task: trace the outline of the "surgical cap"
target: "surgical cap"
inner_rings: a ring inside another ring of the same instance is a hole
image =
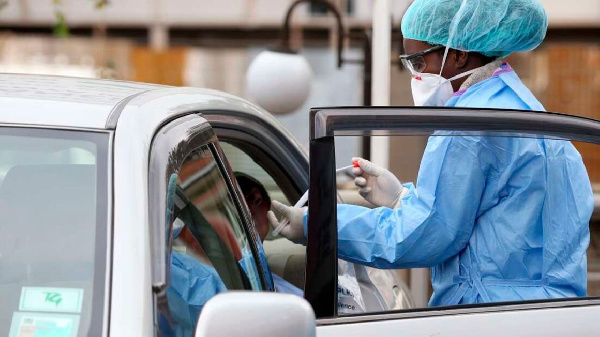
[[[402,33],[405,38],[422,41],[435,45],[443,45],[457,50],[478,52],[490,57],[505,57],[513,52],[533,50],[540,45],[546,34],[548,23],[546,12],[538,0],[415,0],[404,15],[402,22]]]

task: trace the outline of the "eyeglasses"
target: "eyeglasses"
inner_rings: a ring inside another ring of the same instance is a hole
[[[425,60],[423,56],[428,54],[446,48],[442,45],[437,45],[425,50],[420,52],[415,53],[408,55],[400,55],[400,59],[403,65],[413,73],[420,73],[424,71],[427,66]]]

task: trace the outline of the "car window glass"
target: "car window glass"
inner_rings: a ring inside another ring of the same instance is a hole
[[[205,145],[188,156],[177,174],[172,174],[169,185],[169,197],[174,207],[174,220],[172,224],[172,236],[173,240],[167,297],[171,316],[173,322],[172,327],[176,331],[192,332],[199,314],[206,301],[218,293],[228,290],[262,290],[259,273],[241,217],[235,205],[234,199],[210,147]]]
[[[294,290],[297,295],[304,289],[305,249],[304,245],[296,244],[280,236],[273,236],[272,229],[265,220],[264,214],[269,208],[253,208],[250,202],[249,208],[259,233],[263,232],[261,227],[266,227],[267,231],[260,249],[264,249],[268,270],[274,274],[265,276],[268,278],[280,278],[289,283],[292,287],[283,282],[278,282],[279,288],[286,287]],[[252,157],[238,146],[221,140],[220,144],[232,167],[238,176],[242,174],[256,181],[252,185],[262,185],[268,197],[272,200],[276,200],[289,206],[290,202],[286,196],[292,191],[284,191],[271,175],[265,171],[262,165],[274,167],[273,160],[265,156],[259,157]],[[242,192],[246,194],[244,182],[238,179]]]
[[[106,264],[107,210],[108,134],[82,132],[2,127],[0,131],[0,214],[2,218],[0,229],[0,336],[40,335],[49,330],[70,336],[101,335],[104,303],[104,279]]]
[[[276,200],[285,204],[290,204],[290,202],[284,194],[280,187],[270,174],[265,171],[257,161],[262,161],[257,158],[253,158],[237,146],[222,140],[220,144],[223,151],[226,155],[230,164],[235,172],[240,172],[248,175],[259,181],[262,184],[272,200]]]
[[[339,315],[379,312],[390,310],[409,309],[414,307],[414,299],[408,287],[409,280],[406,271],[389,269],[378,269],[338,259],[338,296],[337,309]],[[354,147],[353,151],[344,151],[346,156],[341,156],[336,152],[336,175],[337,197],[339,204],[356,205],[366,207],[374,207],[358,194],[354,181],[351,157],[361,157],[361,147]],[[359,144],[366,140],[359,136],[344,136],[336,145],[352,143]]]
[[[404,283],[412,286],[396,290],[397,300],[402,296],[413,298],[413,308],[421,307],[585,297],[600,295],[599,217],[595,210],[594,197],[599,191],[600,166],[595,161],[598,145],[574,142],[541,135],[507,133],[435,131],[432,135],[400,136],[391,137],[390,169],[403,185],[396,211],[377,203],[387,201],[374,198],[375,204],[367,203],[362,206],[338,206],[338,253],[341,258],[373,267],[396,270]],[[338,184],[338,192],[364,199],[356,186]],[[344,136],[336,136],[335,143],[344,142]]]

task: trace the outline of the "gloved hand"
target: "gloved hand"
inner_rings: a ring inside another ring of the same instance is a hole
[[[359,189],[359,194],[368,201],[376,206],[382,206],[390,208],[399,208],[401,205],[400,199],[409,192],[409,189],[404,187],[401,183],[390,171],[362,158],[352,158],[353,162],[357,162],[359,164],[352,169],[355,176],[355,184]]]
[[[267,216],[269,223],[274,229],[279,225],[280,221],[284,221],[284,219],[288,219],[289,223],[279,232],[285,237],[296,243],[306,244],[307,240],[304,234],[304,214],[308,207],[298,208],[284,205],[274,200],[272,202],[272,211],[268,212]]]

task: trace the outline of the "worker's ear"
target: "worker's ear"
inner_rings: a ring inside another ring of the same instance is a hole
[[[465,67],[468,63],[469,59],[469,53],[464,51],[457,50],[453,50],[454,52],[454,62],[457,69],[461,69]]]

